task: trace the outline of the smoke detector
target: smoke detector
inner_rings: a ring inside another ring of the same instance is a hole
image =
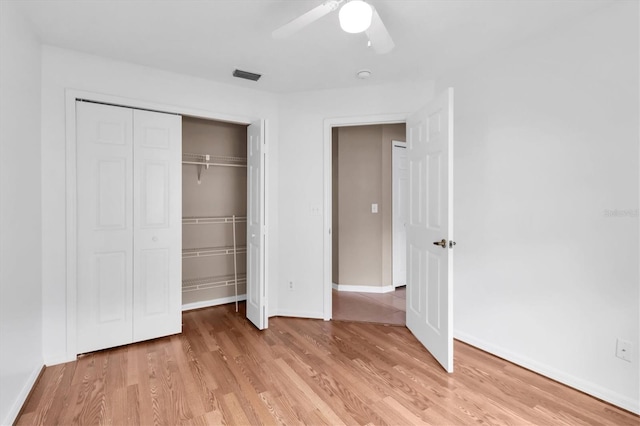
[[[370,70],[364,69],[359,71],[356,74],[357,78],[362,79],[368,79],[370,76],[371,78],[372,73]]]

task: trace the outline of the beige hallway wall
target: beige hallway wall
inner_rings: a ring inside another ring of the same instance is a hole
[[[333,219],[333,282],[342,285],[375,286],[388,286],[392,284],[392,223],[391,162],[392,140],[405,140],[405,124],[401,124],[342,127],[333,132]],[[371,208],[373,203],[378,204],[378,213],[372,213]]]

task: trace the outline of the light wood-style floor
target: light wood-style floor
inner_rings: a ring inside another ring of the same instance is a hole
[[[395,291],[387,293],[377,293],[341,292],[333,289],[332,294],[333,310],[332,315],[334,320],[357,321],[396,325],[404,326],[406,322],[406,287],[399,287]]]
[[[312,320],[279,317],[270,319],[270,329],[259,332],[231,304],[183,313],[183,334],[85,355],[74,362],[46,368],[17,420],[18,425],[95,424],[131,425],[224,424],[238,425],[277,424],[370,424],[411,425],[423,423],[435,425],[497,424],[526,425],[639,425],[639,417],[602,402],[459,342],[455,344],[455,374],[446,374],[405,328],[368,323]]]

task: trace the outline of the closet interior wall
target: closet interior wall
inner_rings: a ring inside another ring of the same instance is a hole
[[[236,287],[235,274],[237,270],[237,292],[239,300],[244,300],[246,293],[246,249],[247,171],[246,165],[247,149],[247,126],[243,125],[188,117],[183,117],[182,129],[183,133],[183,234],[183,265],[182,298],[183,308],[208,306],[235,301]],[[191,162],[217,163],[211,166],[191,164]],[[235,229],[235,262],[234,257],[234,215],[236,220]]]

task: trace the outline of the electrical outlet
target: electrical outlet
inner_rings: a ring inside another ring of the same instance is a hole
[[[616,346],[616,355],[617,357],[626,361],[631,362],[632,354],[632,342],[628,341],[618,338]]]
[[[293,281],[289,281],[289,290],[292,291],[294,290],[294,285]]]

